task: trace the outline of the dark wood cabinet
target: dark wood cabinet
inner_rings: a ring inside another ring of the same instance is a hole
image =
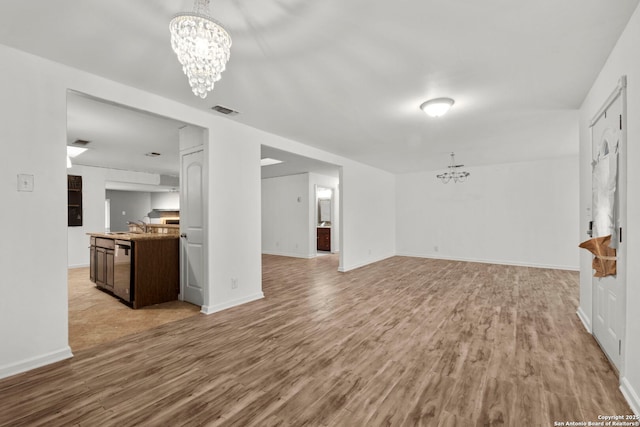
[[[324,251],[331,251],[331,228],[317,228],[317,250]]]
[[[82,186],[82,176],[68,175],[68,226],[83,226]]]
[[[107,250],[105,255],[106,257],[105,267],[106,271],[105,278],[106,276],[105,288],[113,292],[114,286],[114,250]]]
[[[133,305],[135,309],[150,305],[177,300],[180,288],[179,237],[174,238],[141,240],[136,240],[134,244],[134,261],[132,265],[134,293]]]
[[[116,244],[115,239],[91,236],[90,238],[90,279],[98,287],[111,293],[129,303],[135,308],[177,300],[180,287],[179,240],[177,236],[173,237],[146,239],[142,238],[130,242],[131,259],[126,269],[122,269],[121,258],[116,266],[115,248]],[[130,289],[121,289],[120,282],[127,282]],[[123,272],[131,278],[126,281],[121,280]],[[117,274],[120,288],[116,289],[115,283]],[[118,252],[124,242],[118,241]]]
[[[94,256],[90,263],[93,262],[90,266],[90,279],[93,275],[93,280],[97,286],[113,292],[114,280],[114,241],[110,239],[97,238],[93,243],[90,250],[90,256]]]
[[[90,278],[91,282],[96,282],[96,272],[97,268],[96,261],[96,254],[95,237],[91,237],[90,240]]]

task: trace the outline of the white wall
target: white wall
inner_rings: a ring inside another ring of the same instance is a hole
[[[343,167],[340,174],[339,203],[342,208],[340,212],[341,260],[340,271],[347,271],[396,255],[396,235],[395,231],[396,215],[396,200],[395,195],[396,177],[389,173],[361,164],[348,164]]]
[[[627,95],[627,213],[626,230],[624,234],[627,244],[627,284],[626,333],[623,348],[623,364],[621,370],[621,388],[635,413],[640,415],[640,335],[640,264],[636,261],[640,259],[640,198],[637,196],[640,192],[640,148],[640,73],[640,8],[637,8],[602,70],[580,108],[580,224],[582,232],[587,229],[587,221],[586,209],[591,203],[591,176],[590,163],[591,143],[589,122],[594,115],[615,87],[620,77],[626,74],[628,78]],[[591,282],[591,256],[584,250],[580,258],[580,312],[586,324],[590,325],[592,313]]]
[[[311,225],[309,219],[309,213],[312,208],[310,201],[309,173],[262,179],[262,253],[268,254],[307,258],[315,257],[315,251],[310,250],[310,233]]]
[[[496,263],[569,269],[578,269],[578,226],[576,222],[578,206],[578,161],[577,156],[529,162],[466,168],[471,174],[466,182],[442,184],[435,176],[437,172],[426,172],[398,175],[397,180],[397,248],[400,255],[427,257]]]
[[[216,125],[209,128],[208,151],[208,218],[209,238],[207,251],[209,284],[208,292],[205,291],[205,304],[202,308],[203,313],[210,313],[263,297],[261,277],[261,190],[260,149],[262,133],[256,130],[229,120],[221,119]],[[237,282],[237,288],[230,287],[232,278]]]
[[[150,196],[151,209],[156,209],[179,210],[180,208],[180,192],[152,192]]]
[[[66,136],[66,87],[55,83],[59,76],[42,69],[43,61],[0,46],[1,77],[0,82],[0,103],[2,154],[0,158],[0,196],[3,205],[2,222],[7,225],[3,238],[0,242],[0,333],[0,378],[24,370],[71,356],[68,340],[66,260],[67,247]],[[17,192],[17,174],[34,175],[34,192]]]
[[[148,215],[151,210],[151,193],[147,192],[112,190],[106,190],[106,196],[110,201],[110,231],[129,231],[129,226],[128,222],[133,221],[143,221]]]

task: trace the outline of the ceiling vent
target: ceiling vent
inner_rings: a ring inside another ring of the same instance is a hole
[[[71,145],[81,147],[83,147],[89,144],[91,142],[87,140],[76,139]]]
[[[219,105],[215,106],[211,109],[222,114],[230,116],[234,116],[240,113],[236,111],[226,107]]]

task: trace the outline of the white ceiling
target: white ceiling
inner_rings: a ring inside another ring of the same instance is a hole
[[[206,110],[219,103],[242,113],[231,119],[397,173],[441,168],[448,163],[448,153],[455,150],[458,160],[468,166],[577,154],[577,117],[576,112],[639,0],[518,0],[400,0],[395,2],[376,0],[327,0],[314,2],[299,0],[212,0],[212,15],[229,29],[233,39],[231,60],[220,82],[205,101],[193,96],[169,43],[168,22],[176,12],[192,10],[192,0],[69,0],[43,1],[5,0],[0,3],[0,42],[26,51]],[[441,119],[429,119],[417,108],[423,100],[445,96],[457,100],[449,114]]]
[[[282,161],[282,163],[261,167],[261,178],[269,178],[299,174],[307,172],[311,172],[336,178],[339,178],[339,167],[335,165],[273,148],[263,145],[261,148],[261,158],[270,158]]]
[[[186,124],[181,122],[124,107],[119,105],[104,102],[70,91],[67,97],[67,144],[72,146],[77,139],[91,141],[85,146],[88,150],[71,160],[75,164],[154,173],[175,176],[179,176],[179,143],[178,130]],[[145,154],[152,152],[161,153],[156,157],[150,157]]]

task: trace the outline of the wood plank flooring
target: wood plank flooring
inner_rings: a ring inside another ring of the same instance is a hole
[[[574,272],[446,261],[396,257],[346,273],[338,273],[336,255],[307,260],[270,256],[263,256],[263,290],[267,298],[212,315],[191,317],[76,353],[75,358],[0,381],[0,425],[23,426],[177,426],[181,425],[268,426],[276,425],[347,426],[407,425],[442,426],[552,426],[555,421],[596,421],[599,414],[632,414],[617,387],[617,379],[609,363],[575,315],[578,302],[578,274]]]

